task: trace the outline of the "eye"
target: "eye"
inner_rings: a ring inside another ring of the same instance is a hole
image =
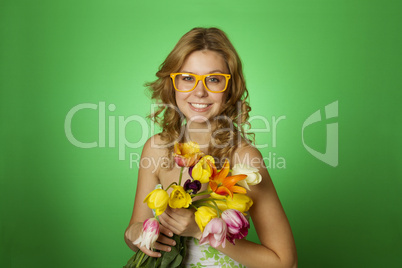
[[[214,76],[210,77],[208,77],[208,82],[215,83],[219,83],[220,81],[220,79],[218,77]]]
[[[183,75],[181,79],[183,81],[188,81],[186,82],[193,81],[194,81],[194,77],[192,76],[185,76]]]

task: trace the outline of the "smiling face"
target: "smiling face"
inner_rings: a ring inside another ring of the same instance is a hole
[[[188,121],[201,123],[211,119],[218,115],[219,111],[225,100],[225,92],[219,93],[212,93],[205,88],[203,82],[200,80],[194,90],[190,92],[181,92],[175,91],[176,102],[180,110],[186,117]],[[222,56],[218,52],[207,50],[203,50],[199,51],[195,51],[188,56],[179,72],[187,73],[191,73],[199,75],[203,75],[213,73],[219,73],[228,74],[229,72],[226,64]]]

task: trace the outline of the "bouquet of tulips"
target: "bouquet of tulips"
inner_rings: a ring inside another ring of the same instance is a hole
[[[139,238],[132,243],[152,249],[159,235],[159,227],[158,216],[164,212],[168,205],[172,208],[195,208],[195,220],[202,233],[200,244],[209,244],[214,247],[220,246],[225,247],[226,240],[235,245],[235,239],[241,239],[247,236],[250,225],[245,215],[254,202],[246,194],[246,189],[250,190],[248,185],[257,185],[261,180],[261,176],[256,168],[236,164],[231,171],[227,159],[224,163],[221,170],[217,170],[213,156],[205,155],[201,152],[197,143],[193,142],[175,143],[174,148],[174,159],[177,165],[181,167],[180,175],[178,183],[174,182],[166,189],[157,188],[147,195],[144,201],[155,213],[155,217],[146,220],[143,224],[142,232]],[[138,267],[182,267],[181,264],[186,254],[186,238],[174,235],[176,246],[169,252],[161,252],[162,256],[158,258],[151,257],[140,251],[129,260],[125,268]],[[186,166],[191,178],[181,186],[183,171]],[[208,189],[199,193],[203,183],[208,183]],[[208,196],[197,201],[192,199],[197,196]],[[174,188],[170,195],[166,192],[170,188]]]

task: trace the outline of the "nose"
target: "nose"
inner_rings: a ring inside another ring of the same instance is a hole
[[[200,80],[193,91],[195,95],[201,98],[202,97],[206,97],[208,94],[208,92],[204,85],[202,81]]]

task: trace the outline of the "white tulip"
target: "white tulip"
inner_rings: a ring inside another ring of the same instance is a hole
[[[248,190],[250,190],[249,185],[255,185],[260,183],[262,179],[262,177],[257,168],[256,168],[242,164],[237,164],[233,166],[232,171],[232,175],[238,175],[243,174],[248,176],[245,179],[238,182],[239,185],[247,189]]]

